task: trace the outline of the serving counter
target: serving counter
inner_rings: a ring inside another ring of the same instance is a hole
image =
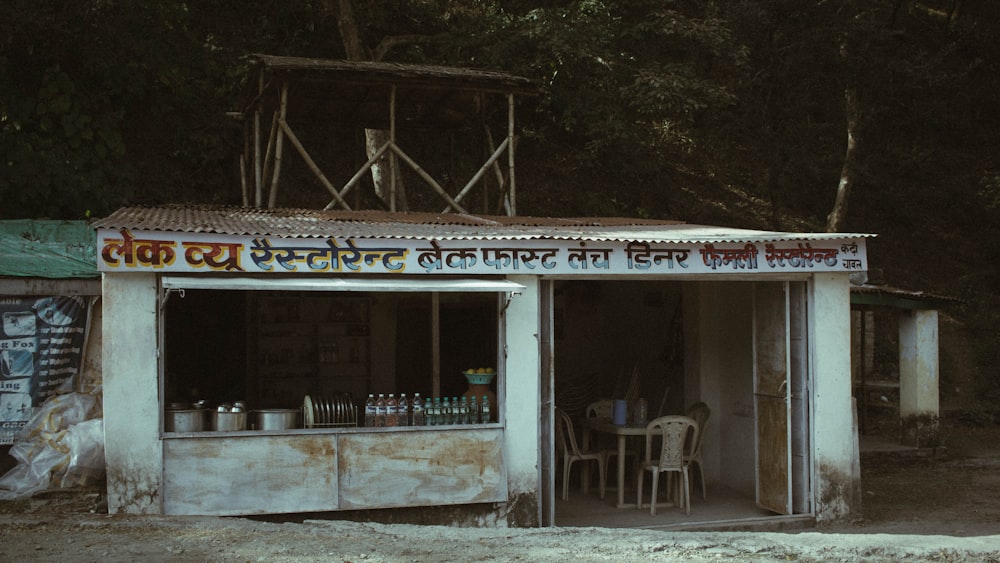
[[[499,423],[456,426],[376,428],[352,427],[266,431],[163,433],[163,513],[174,515],[235,515],[312,512],[502,502],[508,501],[507,478],[503,455],[504,429]]]

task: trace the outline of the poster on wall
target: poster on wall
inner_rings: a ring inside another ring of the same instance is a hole
[[[0,297],[0,446],[13,444],[15,436],[41,404],[61,387],[72,382],[81,365],[88,317],[87,299],[81,297],[51,296],[21,296],[17,297]]]

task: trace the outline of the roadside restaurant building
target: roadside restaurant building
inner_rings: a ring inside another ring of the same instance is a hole
[[[609,395],[617,374],[637,366],[643,375],[640,391],[666,415],[703,400],[713,411],[702,451],[707,481],[742,491],[775,514],[810,514],[820,521],[849,516],[859,482],[851,393],[850,274],[867,270],[866,235],[755,231],[623,218],[545,218],[443,214],[169,206],[124,208],[96,222],[99,271],[103,273],[103,365],[109,512],[228,515],[392,510],[399,520],[467,525],[552,526],[555,512],[554,407],[580,392]],[[467,424],[373,427],[364,425],[364,401],[371,394],[456,398],[467,391],[465,369],[495,368],[493,417]],[[234,428],[222,428],[217,407],[244,402],[251,417]],[[301,411],[295,423],[276,429],[254,419],[254,411]],[[176,412],[197,410],[206,409],[198,425],[180,427]]]

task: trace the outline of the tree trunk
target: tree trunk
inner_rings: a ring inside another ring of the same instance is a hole
[[[336,10],[338,27],[344,47],[347,59],[357,61],[371,60],[371,58],[361,41],[358,23],[354,15],[353,0],[337,0]],[[371,173],[375,194],[381,200],[402,211],[407,210],[406,198],[401,178],[397,175],[396,184],[395,204],[389,201],[391,196],[390,189],[392,164],[390,159],[395,158],[389,150],[371,166]],[[389,132],[384,130],[365,129],[365,145],[366,155],[370,158],[382,146],[389,141]],[[327,9],[332,10],[331,0],[328,0]]]
[[[826,232],[840,232],[845,224],[850,193],[855,181],[856,143],[856,131],[858,124],[858,111],[857,92],[854,87],[846,87],[845,96],[847,131],[847,146],[833,208],[827,218]]]

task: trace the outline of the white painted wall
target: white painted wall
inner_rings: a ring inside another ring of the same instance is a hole
[[[126,274],[106,273],[103,277],[103,377],[105,448],[108,482],[108,507],[110,513],[159,513],[161,509],[162,452],[159,435],[160,413],[158,397],[157,336],[156,309],[157,305],[156,274]]]
[[[899,342],[900,404],[900,416],[927,415],[937,416],[939,412],[939,372],[938,312],[934,310],[914,310],[899,316]]]
[[[850,335],[850,302],[848,273],[814,274],[810,298],[810,350],[813,374],[812,385],[814,476],[817,521],[825,521],[849,517],[860,484],[860,477],[857,463],[857,433],[854,427],[851,390]]]
[[[686,360],[685,369],[685,406],[700,400],[706,402],[712,410],[703,444],[706,478],[710,491],[712,483],[719,483],[752,496],[755,490],[755,469],[752,369],[752,284],[739,282],[698,282],[684,285],[684,304]]]
[[[540,480],[540,453],[538,445],[541,412],[540,395],[541,356],[538,330],[540,317],[540,279],[535,276],[510,276],[509,280],[526,286],[522,293],[514,295],[506,311],[506,355],[504,385],[502,390],[505,402],[505,435],[504,454],[507,466],[508,492],[511,498],[524,493],[538,493]]]

